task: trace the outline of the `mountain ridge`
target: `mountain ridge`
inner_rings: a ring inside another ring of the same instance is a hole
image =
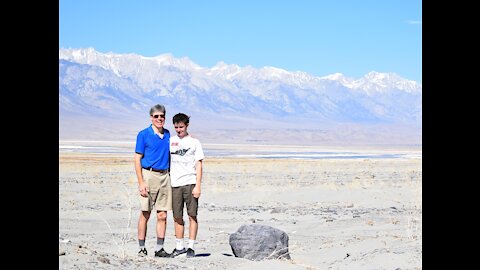
[[[402,78],[394,73],[381,73],[373,71],[358,80],[346,77],[340,73],[318,77],[299,71],[292,72],[274,67],[265,67],[258,69],[248,66],[244,67],[220,62],[211,68],[202,67],[185,57],[178,59],[169,54],[164,54],[154,57],[145,57],[134,54],[99,53],[92,48],[82,49],[59,49],[60,137],[83,136],[81,131],[71,132],[65,123],[78,119],[115,122],[124,129],[133,129],[132,123],[148,120],[148,109],[156,103],[164,104],[169,112],[185,112],[196,119],[200,133],[227,127],[239,132],[250,127],[270,129],[272,134],[283,128],[301,129],[305,125],[318,130],[327,130],[333,134],[339,126],[356,126],[359,133],[374,134],[372,127],[387,126],[416,139],[416,143],[421,142],[422,90],[420,83]],[[389,136],[384,134],[382,141],[387,142]],[[230,119],[241,119],[235,125]],[[112,133],[117,128],[112,125]]]

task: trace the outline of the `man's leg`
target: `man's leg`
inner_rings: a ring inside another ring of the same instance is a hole
[[[157,222],[156,229],[157,237],[160,238],[165,238],[166,229],[167,211],[157,211]]]
[[[157,222],[156,226],[157,240],[157,244],[155,250],[155,257],[169,257],[170,255],[163,249],[165,236],[166,231],[166,227],[167,211],[157,211]]]
[[[138,237],[140,250],[138,254],[142,256],[147,255],[147,252],[145,246],[145,242],[147,230],[147,224],[150,216],[150,212],[146,211],[141,211],[139,218],[138,225]]]
[[[141,211],[138,223],[138,239],[141,240],[145,240],[147,231],[147,223],[149,219],[150,215],[150,212],[146,211]]]

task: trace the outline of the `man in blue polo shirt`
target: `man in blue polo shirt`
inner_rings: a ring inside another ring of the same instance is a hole
[[[166,227],[167,211],[172,209],[172,195],[169,171],[170,156],[169,149],[169,143],[170,135],[169,130],[164,128],[166,110],[163,105],[157,104],[150,109],[150,115],[151,125],[138,133],[136,141],[134,161],[140,195],[140,200],[141,212],[138,223],[138,237],[140,250],[138,254],[141,256],[147,256],[147,251],[145,245],[145,241],[147,230],[147,224],[152,210],[155,209],[157,214],[156,230],[157,240],[157,244],[155,250],[155,257],[170,257],[163,247],[165,237]]]

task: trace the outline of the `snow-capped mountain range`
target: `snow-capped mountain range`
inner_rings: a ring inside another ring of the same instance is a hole
[[[393,73],[381,73],[373,71],[358,79],[349,78],[339,73],[318,77],[299,71],[289,71],[274,67],[254,68],[250,66],[241,67],[237,65],[220,62],[211,68],[199,66],[187,58],[176,58],[170,54],[164,54],[154,57],[146,57],[134,54],[101,53],[92,48],[82,49],[59,49],[59,81],[60,129],[65,135],[73,126],[71,122],[83,120],[84,125],[96,121],[110,121],[127,128],[131,123],[148,123],[148,109],[158,103],[166,105],[168,115],[172,116],[177,112],[185,112],[198,120],[197,125],[200,130],[264,128],[285,128],[329,129],[343,125],[362,127],[382,126],[405,127],[421,137],[422,103],[422,87],[421,83],[405,79]]]

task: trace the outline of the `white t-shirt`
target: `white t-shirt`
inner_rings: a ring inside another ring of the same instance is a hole
[[[192,184],[196,184],[196,162],[205,158],[202,147],[198,139],[193,138],[188,135],[181,139],[176,135],[170,138],[170,154],[171,160],[170,169],[171,187],[177,187]]]

